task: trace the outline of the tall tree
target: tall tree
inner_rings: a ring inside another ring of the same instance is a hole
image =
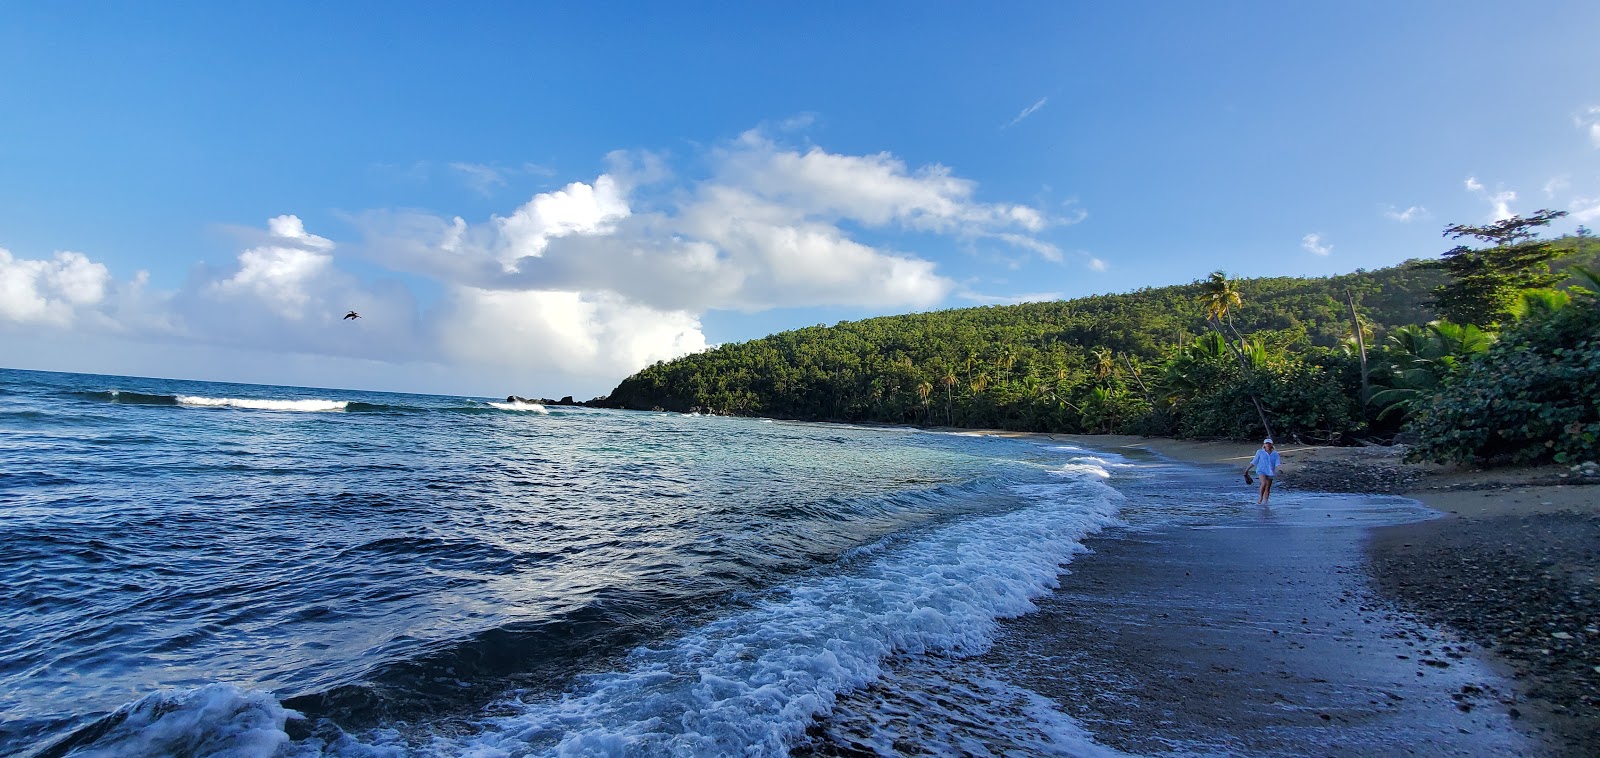
[[[1228,278],[1225,272],[1219,270],[1211,273],[1206,281],[1202,282],[1199,298],[1206,311],[1207,317],[1220,335],[1222,330],[1223,321],[1226,317],[1228,328],[1242,345],[1244,339],[1232,325],[1231,310],[1242,306],[1242,299],[1233,281]],[[1267,436],[1274,436],[1268,416],[1258,396],[1252,391],[1249,396]],[[1252,375],[1250,364],[1239,345],[1228,342],[1240,365],[1242,371],[1247,379]]]
[[[1550,273],[1549,261],[1563,253],[1551,241],[1536,239],[1540,229],[1569,214],[1564,211],[1541,210],[1527,217],[1515,216],[1483,226],[1456,224],[1446,228],[1443,236],[1452,239],[1473,237],[1489,245],[1480,249],[1459,245],[1447,251],[1433,265],[1448,272],[1451,281],[1434,289],[1434,302],[1443,316],[1456,323],[1492,328],[1510,320],[1520,291],[1549,286],[1564,279],[1564,275]]]

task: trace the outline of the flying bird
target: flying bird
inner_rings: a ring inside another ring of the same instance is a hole
[[[362,317],[355,311],[351,310],[344,316],[342,320],[349,320],[358,319]]]

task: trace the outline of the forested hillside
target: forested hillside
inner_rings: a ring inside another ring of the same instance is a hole
[[[1227,278],[1063,301],[960,309],[877,318],[794,330],[653,365],[626,379],[601,404],[611,407],[794,418],[1078,432],[1115,431],[1207,436],[1253,435],[1260,426],[1256,401],[1283,431],[1310,438],[1329,438],[1369,429],[1377,414],[1359,400],[1365,393],[1348,298],[1353,301],[1373,363],[1381,362],[1385,338],[1400,327],[1435,322],[1434,293],[1450,276],[1435,262],[1414,260],[1395,267],[1324,278]],[[1600,242],[1586,235],[1542,243],[1560,249],[1550,268],[1559,271],[1600,262]]]

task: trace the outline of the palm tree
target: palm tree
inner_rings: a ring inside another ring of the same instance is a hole
[[[1242,306],[1242,299],[1233,281],[1228,278],[1225,272],[1219,270],[1211,273],[1202,284],[1199,299],[1205,308],[1208,320],[1220,334],[1225,317],[1228,329],[1242,345],[1245,341],[1233,326],[1231,318],[1231,310]],[[1252,392],[1249,396],[1268,437],[1275,436],[1266,413],[1258,397]],[[1250,365],[1242,349],[1229,342],[1247,380],[1251,375]]]
[[[1114,372],[1115,366],[1113,355],[1109,349],[1104,347],[1097,347],[1091,353],[1094,363],[1094,373],[1097,379],[1106,379]]]
[[[1207,319],[1215,324],[1219,332],[1224,319],[1237,340],[1242,338],[1233,326],[1231,315],[1233,309],[1242,307],[1242,298],[1233,281],[1229,279],[1224,271],[1219,270],[1211,273],[1205,281],[1201,283],[1201,294],[1199,298],[1206,310]]]
[[[1398,327],[1390,333],[1386,342],[1392,362],[1373,369],[1374,377],[1385,386],[1373,393],[1367,402],[1382,409],[1377,418],[1381,419],[1395,413],[1407,415],[1415,402],[1434,395],[1456,367],[1472,357],[1487,352],[1492,339],[1475,326],[1436,321],[1424,327],[1409,325]]]
[[[916,392],[923,406],[924,412],[924,418],[926,419],[928,415],[929,397],[934,385],[924,380],[916,386]]]

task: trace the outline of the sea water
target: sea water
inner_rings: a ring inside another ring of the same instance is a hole
[[[1092,533],[1117,521],[1121,495],[1107,483],[1109,457],[1034,441],[917,431],[506,403],[484,398],[411,395],[0,370],[0,755],[775,755],[827,748],[828,719],[861,720],[859,692],[910,676],[937,677],[942,663],[985,651],[1000,619],[1027,613]],[[982,700],[999,704],[983,726],[1031,752],[1083,755],[1101,750],[1043,698],[991,681]],[[955,728],[938,752],[974,738]]]

